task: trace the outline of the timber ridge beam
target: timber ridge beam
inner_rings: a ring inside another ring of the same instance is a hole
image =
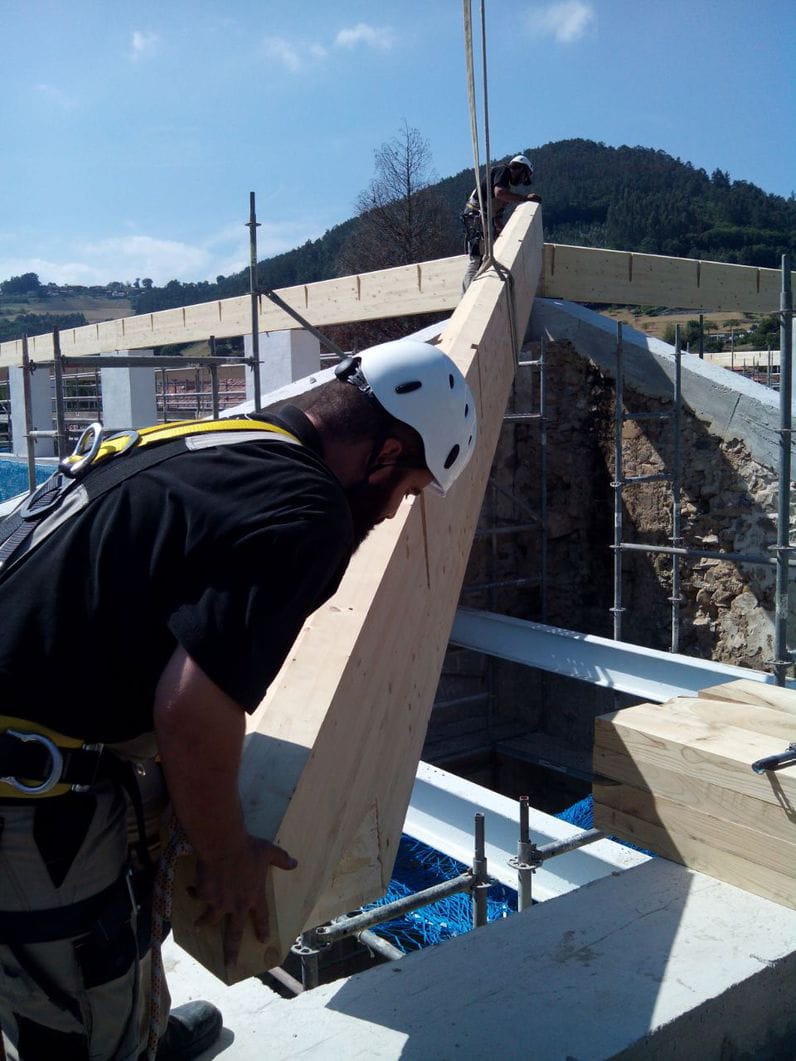
[[[271,872],[267,884],[272,936],[267,946],[258,944],[248,926],[237,967],[224,969],[219,926],[196,925],[201,905],[190,899],[185,887],[193,881],[190,859],[177,861],[173,918],[175,941],[223,980],[231,983],[277,965],[301,931],[318,923],[321,908],[327,920],[383,893],[389,882],[474,533],[514,375],[515,359],[511,334],[524,335],[542,267],[541,211],[529,202],[515,211],[495,245],[496,259],[511,276],[511,285],[489,268],[472,283],[443,330],[439,344],[468,378],[478,409],[478,434],[472,461],[445,499],[427,493],[403,503],[394,519],[377,527],[356,553],[336,594],[308,619],[261,705],[250,717],[240,776],[241,799],[249,832],[272,839],[298,859],[298,868],[289,873]],[[347,853],[358,855],[345,880],[340,871]]]
[[[556,244],[544,244],[543,266],[537,296],[578,302],[661,306],[698,311],[778,313],[781,278],[780,270]],[[467,258],[459,256],[281,289],[276,293],[316,327],[421,313],[451,311],[461,301],[461,282]],[[251,332],[251,296],[241,296],[63,330],[60,334],[61,352],[66,358],[180,343],[245,335]],[[298,328],[301,324],[262,295],[258,300],[258,327],[261,332]],[[29,338],[29,356],[36,361],[53,360],[52,334]],[[22,365],[22,341],[14,339],[0,344],[0,368]]]

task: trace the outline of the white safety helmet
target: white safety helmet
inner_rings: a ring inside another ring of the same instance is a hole
[[[413,428],[423,439],[426,466],[433,476],[433,484],[444,496],[471,459],[476,439],[476,414],[473,394],[462,373],[449,357],[432,344],[409,338],[376,345],[341,363],[336,370],[338,377],[349,380],[366,393],[370,393],[391,416]]]
[[[517,155],[510,160],[509,165],[516,165],[524,167],[528,172],[528,179],[527,183],[530,183],[530,179],[533,177],[534,171],[533,163],[524,155]]]

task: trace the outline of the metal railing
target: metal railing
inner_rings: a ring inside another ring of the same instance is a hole
[[[6,451],[10,450],[11,444],[11,419],[10,396],[10,387],[7,370],[0,375],[0,451]]]

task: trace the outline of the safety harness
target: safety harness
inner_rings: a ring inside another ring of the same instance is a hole
[[[275,423],[245,418],[184,421],[106,435],[100,423],[93,423],[82,433],[72,454],[62,459],[53,475],[0,522],[0,580],[15,569],[61,525],[121,483],[184,452],[252,441],[273,441],[302,446],[297,436]],[[35,722],[0,715],[0,799],[57,796],[72,792],[84,792],[100,781],[111,780],[124,784],[130,766],[101,744],[91,744]]]

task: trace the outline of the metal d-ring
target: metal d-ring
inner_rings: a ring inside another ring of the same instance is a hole
[[[37,785],[28,785],[14,776],[6,776],[0,777],[0,781],[9,785],[25,795],[40,795],[49,791],[59,783],[63,767],[63,756],[61,751],[51,739],[43,734],[29,733],[8,729],[6,733],[24,742],[37,742],[42,744],[50,755],[51,763],[49,776],[41,783]]]
[[[98,422],[93,422],[86,427],[79,437],[72,453],[59,462],[59,469],[70,478],[78,478],[87,467],[92,463],[98,452],[103,440],[103,425]],[[88,445],[87,450],[83,447]]]

